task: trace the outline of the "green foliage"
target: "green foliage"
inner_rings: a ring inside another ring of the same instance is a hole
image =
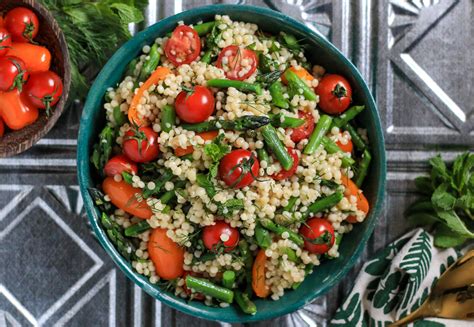
[[[430,159],[429,163],[431,167],[430,176],[419,177],[415,180],[415,184],[419,192],[428,197],[414,203],[407,211],[407,218],[415,225],[434,225],[435,229],[435,235],[434,244],[438,247],[444,248],[462,245],[466,241],[474,238],[474,172],[474,154],[470,152],[466,152],[457,156],[452,165],[447,165],[439,155]]]

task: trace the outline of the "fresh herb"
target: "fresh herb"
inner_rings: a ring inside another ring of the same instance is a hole
[[[210,157],[213,161],[214,162],[219,162],[224,156],[230,152],[230,146],[222,143],[223,137],[224,139],[224,134],[219,134],[213,141],[213,142],[205,145],[204,147],[204,151],[206,155]]]
[[[457,156],[453,164],[448,167],[439,155],[429,160],[431,168],[430,176],[423,176],[416,178],[415,184],[419,192],[423,195],[421,199],[417,201],[408,208],[407,213],[407,218],[416,225],[430,225],[434,227],[435,231],[434,244],[439,247],[451,247],[462,245],[466,240],[474,238],[474,153],[466,152]]]
[[[68,46],[71,64],[72,84],[72,93],[71,99],[82,99],[86,94],[90,85],[90,81],[114,51],[131,36],[127,26],[131,23],[138,23],[144,20],[142,12],[148,2],[147,0],[72,0],[65,1],[60,0],[39,0],[43,5],[52,13],[65,35]]]
[[[244,203],[242,199],[230,199],[223,203],[220,203],[216,202],[217,206],[218,206],[217,215],[225,217],[232,216],[236,210],[237,211],[242,210],[244,207]]]

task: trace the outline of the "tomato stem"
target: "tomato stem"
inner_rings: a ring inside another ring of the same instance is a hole
[[[343,86],[339,84],[337,84],[332,92],[333,95],[339,99],[340,99],[347,96],[347,89]]]

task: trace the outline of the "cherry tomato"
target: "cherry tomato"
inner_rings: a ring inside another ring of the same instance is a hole
[[[284,170],[283,168],[277,173],[271,176],[274,180],[283,180],[288,178],[294,175],[297,169],[299,162],[299,158],[296,152],[293,148],[287,147],[287,149],[289,153],[293,159],[293,166],[288,170]]]
[[[180,92],[175,101],[175,109],[178,116],[182,121],[189,123],[197,123],[205,121],[210,117],[214,110],[215,99],[211,91],[207,88],[203,86],[195,86],[192,90]]]
[[[4,19],[1,15],[0,13],[0,27],[4,27]]]
[[[218,172],[220,179],[224,181],[226,185],[235,188],[242,188],[249,185],[258,177],[260,165],[255,155],[250,151],[242,149],[238,149],[231,152],[222,158],[219,165]]]
[[[185,293],[189,296],[192,296],[193,299],[202,301],[203,299],[204,301],[205,297],[202,293],[194,292],[189,288],[187,287],[186,282],[183,284],[183,289]],[[198,274],[197,274],[192,271],[185,271],[183,275],[183,279],[186,281],[186,276],[189,275],[194,276],[198,276]]]
[[[299,233],[303,236],[304,240],[304,248],[311,253],[319,254],[323,254],[329,251],[329,250],[333,245],[335,241],[334,229],[331,224],[327,219],[317,218],[311,218],[304,223],[300,228]]]
[[[131,161],[124,155],[122,154],[123,155],[118,155],[111,158],[106,164],[104,168],[105,175],[108,176],[113,177],[116,175],[121,175],[124,171],[129,173],[133,173],[132,172],[136,174],[138,171],[137,165]]]
[[[102,188],[105,194],[109,196],[111,202],[117,207],[121,209],[130,214],[142,219],[149,219],[152,215],[152,211],[148,205],[145,200],[139,202],[137,199],[137,193],[139,196],[142,192],[142,190],[134,187],[124,181],[123,180],[119,182],[115,181],[113,177],[106,177],[102,184]]]
[[[0,117],[0,136],[1,138],[4,134],[5,129],[4,124],[2,119]]]
[[[6,14],[4,24],[7,29],[12,35],[13,41],[18,42],[31,42],[36,36],[38,32],[39,28],[39,22],[38,18],[35,13],[31,10],[27,8],[22,7],[18,7],[11,10]]]
[[[218,57],[216,66],[224,70],[227,78],[234,80],[244,80],[250,77],[255,71],[258,64],[258,60],[257,56],[255,52],[249,49],[241,48],[235,45],[231,45],[223,49],[222,49]]]
[[[260,249],[253,263],[252,270],[252,288],[257,297],[264,298],[270,295],[270,290],[266,282],[266,264],[267,258],[265,254],[265,249]]]
[[[11,46],[12,41],[11,34],[4,28],[0,27],[0,56],[2,56],[6,55],[9,50]]]
[[[185,25],[179,25],[173,32],[169,40],[166,42],[164,51],[166,56],[174,65],[178,66],[184,64],[188,64],[192,62],[199,56],[201,49],[201,41],[196,31],[190,27]]]
[[[5,57],[0,57],[0,92],[10,91],[16,88],[21,91],[24,84],[28,78],[28,74],[25,69],[26,67],[24,62],[20,59],[16,57],[7,56]]]
[[[159,154],[158,134],[154,132],[152,128],[148,127],[141,127],[137,130],[130,130],[125,133],[123,144],[123,151],[126,156],[133,161],[139,163],[144,163],[149,162],[157,158]]]
[[[177,278],[183,276],[184,272],[183,266],[184,262],[184,249],[168,237],[166,229],[157,228],[152,230],[147,247],[150,258],[154,264],[157,275],[161,278],[167,280],[172,280]]]
[[[29,78],[24,88],[24,92],[28,98],[31,103],[39,108],[46,109],[49,113],[49,109],[56,104],[59,100],[62,94],[63,90],[63,84],[60,77],[52,71],[42,72],[32,73]]]
[[[31,124],[37,120],[39,114],[38,109],[30,104],[23,98],[18,89],[7,92],[0,92],[0,116],[8,127],[13,130],[18,130],[23,128]]]
[[[314,129],[314,124],[315,126],[314,119],[312,113],[303,111],[299,111],[298,113],[298,117],[305,120],[304,124],[296,128],[292,128],[291,140],[296,143],[302,141],[300,140],[306,139],[310,136]]]
[[[11,47],[6,55],[17,57],[24,61],[27,71],[31,73],[34,72],[48,71],[50,67],[51,63],[51,54],[47,48],[42,46],[26,43],[22,43],[12,42]]]
[[[347,80],[343,77],[339,75],[333,74],[328,74],[323,77],[320,81],[318,85],[315,89],[315,91],[319,96],[319,101],[318,106],[325,112],[329,114],[339,114],[345,111],[349,106],[351,102],[352,98],[352,90],[351,86]]]
[[[194,152],[194,147],[191,145],[185,148],[179,147],[174,150],[176,156],[180,157],[183,156],[190,154]],[[202,132],[195,135],[201,137],[204,141],[211,140],[215,139],[218,136],[219,132],[217,131],[209,131],[205,132]]]
[[[239,241],[239,233],[237,229],[232,227],[227,223],[223,221],[218,221],[213,225],[204,227],[202,236],[204,244],[206,248],[212,251],[216,251],[220,244],[225,247],[225,251],[228,252],[234,249],[237,245]]]
[[[347,140],[349,141],[345,144],[343,144],[338,140],[336,143],[340,149],[344,152],[349,153],[351,153],[353,149],[353,144],[351,140]]]
[[[355,196],[357,203],[357,209],[362,211],[366,214],[369,212],[370,206],[366,197],[360,190],[356,184],[346,176],[344,174],[341,179],[342,183],[345,187],[344,196],[350,200],[350,196]],[[350,223],[358,223],[357,217],[354,215],[350,215],[345,219]]]

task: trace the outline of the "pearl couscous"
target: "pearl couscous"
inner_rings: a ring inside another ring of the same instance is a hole
[[[297,288],[320,262],[339,257],[338,248],[343,234],[351,232],[353,224],[363,222],[370,208],[360,188],[370,162],[366,136],[361,137],[351,120],[365,108],[360,106],[349,107],[352,95],[349,82],[339,75],[327,74],[322,66],[311,66],[304,54],[304,47],[294,36],[287,34],[267,35],[254,24],[233,21],[227,16],[216,15],[215,21],[188,26],[181,22],[173,32],[143,47],[141,56],[131,61],[124,78],[116,87],[107,89],[104,107],[108,124],[100,134],[91,159],[101,177],[101,191],[95,189],[94,197],[103,214],[101,222],[120,253],[130,260],[134,269],[149,278],[150,283],[159,285],[181,297],[224,307],[235,301],[245,313],[254,314],[257,310],[251,299],[257,297],[278,300],[286,291]]]

